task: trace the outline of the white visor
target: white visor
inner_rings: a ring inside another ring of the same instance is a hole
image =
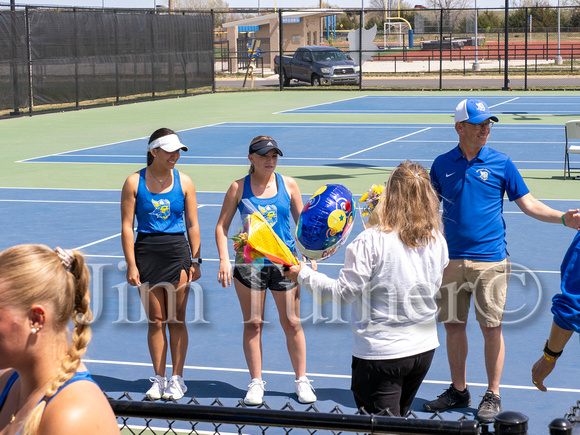
[[[160,148],[167,152],[173,152],[180,149],[184,151],[188,151],[188,147],[182,144],[179,138],[176,134],[172,134],[163,136],[151,142],[148,146],[149,153],[152,149]]]

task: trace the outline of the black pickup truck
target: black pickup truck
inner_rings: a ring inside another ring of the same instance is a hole
[[[343,84],[358,85],[360,81],[360,67],[351,60],[338,48],[326,46],[305,46],[297,49],[293,56],[282,56],[282,72],[280,73],[280,61],[279,56],[275,56],[274,61],[274,69],[277,74],[282,74],[283,85],[287,87],[292,79],[309,83],[313,86],[339,84]]]

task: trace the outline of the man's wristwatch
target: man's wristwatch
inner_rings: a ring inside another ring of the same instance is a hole
[[[551,350],[548,346],[549,339],[547,340],[546,341],[545,346],[543,350],[544,354],[544,356],[548,361],[553,362],[554,362],[562,355],[563,351],[555,352]]]
[[[192,261],[192,265],[201,265],[202,263],[202,258],[192,258],[191,261]]]

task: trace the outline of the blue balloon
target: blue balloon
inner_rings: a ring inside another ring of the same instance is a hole
[[[352,229],[356,210],[354,199],[351,192],[341,184],[327,184],[319,189],[308,201],[304,207],[299,219],[296,230],[296,240],[299,251],[306,257],[313,260],[323,260],[335,254],[346,241]]]

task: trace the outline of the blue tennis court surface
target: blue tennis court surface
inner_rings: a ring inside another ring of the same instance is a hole
[[[417,121],[423,121],[426,114],[437,114],[452,115],[457,104],[462,99],[455,96],[372,96],[367,95],[339,101],[283,111],[278,113],[294,114],[417,114]],[[499,116],[503,114],[518,115],[539,115],[543,114],[558,115],[567,115],[580,114],[580,98],[576,96],[519,96],[515,97],[505,96],[486,96],[484,99],[493,114]]]
[[[407,159],[413,160],[429,166],[436,156],[449,150],[457,144],[457,135],[453,124],[364,124],[332,123],[223,123],[215,125],[180,131],[181,138],[191,149],[181,154],[179,165],[247,165],[247,147],[256,132],[274,137],[285,154],[279,165],[310,166],[333,166],[356,165],[383,167],[392,167]],[[563,126],[551,125],[498,124],[494,125],[489,144],[493,148],[509,155],[519,169],[542,169],[559,170],[563,168],[564,140]],[[144,163],[147,138],[138,138],[134,140],[88,148],[80,148],[69,152],[35,157],[22,162],[26,163],[55,163],[134,164]]]
[[[38,243],[82,250],[92,271],[93,338],[87,354],[87,364],[102,388],[115,398],[127,391],[137,401],[143,398],[153,371],[146,343],[147,325],[136,290],[125,282],[125,267],[120,238],[120,190],[26,189],[0,187],[0,224],[5,230],[0,241],[0,249],[19,243]],[[461,96],[370,96],[340,100],[280,113],[325,114],[368,114],[415,113],[423,121],[429,121],[427,114],[449,114],[449,123],[399,123],[395,124],[324,122],[219,123],[178,131],[190,151],[182,154],[178,165],[247,165],[247,146],[258,133],[275,137],[284,153],[279,163],[282,174],[286,165],[309,167],[326,166],[393,167],[407,158],[430,166],[434,158],[458,144],[451,113]],[[530,417],[529,435],[546,434],[549,421],[564,415],[580,398],[577,363],[580,353],[576,336],[568,346],[546,383],[551,390],[544,394],[531,385],[531,367],[539,357],[551,325],[550,298],[559,290],[559,264],[575,232],[563,226],[542,223],[524,215],[513,203],[504,202],[508,247],[514,271],[510,282],[504,327],[506,358],[501,387],[503,409],[521,412]],[[224,290],[217,282],[218,256],[213,234],[225,192],[197,191],[203,260],[202,278],[192,286],[187,311],[189,346],[184,377],[189,390],[185,396],[206,405],[218,398],[225,406],[236,406],[244,396],[250,380],[242,347],[242,317],[233,286]],[[580,113],[579,97],[522,96],[518,97],[496,95],[483,98],[500,118],[492,131],[488,145],[509,155],[520,169],[563,170],[564,125],[535,124],[534,115]],[[349,323],[350,307],[314,305],[311,295],[302,290],[301,313],[307,344],[307,372],[317,393],[316,409],[330,413],[337,405],[345,413],[356,412],[350,389],[352,332]],[[266,324],[263,338],[265,399],[270,409],[281,409],[287,404],[300,411],[308,407],[295,401],[293,373],[273,299],[268,295],[266,305]],[[69,152],[39,155],[18,163],[24,165],[52,163],[89,164],[144,164],[147,138],[137,137],[132,140],[88,148],[72,143]],[[470,351],[467,363],[472,407],[443,413],[445,419],[473,418],[487,386],[481,333],[473,315],[468,322]],[[411,409],[420,419],[433,417],[422,410],[422,403],[440,395],[450,382],[444,329],[439,327],[440,344],[429,372]],[[319,270],[336,278],[344,259],[344,246],[335,256],[319,264]],[[578,207],[578,200],[548,200],[544,203],[561,211]],[[531,121],[527,124],[501,123],[501,114],[517,114]],[[363,230],[361,219],[357,216],[349,241]],[[232,222],[232,236],[242,222]]]
[[[41,243],[82,249],[86,256],[92,273],[93,309],[95,313],[94,334],[87,356],[87,364],[102,387],[114,398],[128,391],[134,399],[141,399],[147,389],[152,371],[146,343],[146,323],[136,289],[127,285],[120,239],[120,190],[18,189],[0,188],[0,199],[3,211],[0,223],[13,229],[0,240],[0,249],[18,243]],[[543,434],[550,420],[564,414],[579,399],[580,387],[569,375],[577,371],[576,363],[580,355],[579,347],[571,342],[547,384],[552,388],[548,393],[538,392],[530,383],[530,368],[540,355],[551,321],[549,309],[551,297],[559,290],[559,263],[574,233],[565,227],[540,223],[522,214],[514,204],[506,202],[505,218],[508,230],[508,245],[514,270],[510,284],[504,329],[506,345],[506,361],[501,389],[504,409],[516,410],[530,416],[530,434]],[[242,326],[239,305],[232,287],[223,290],[217,282],[218,257],[213,235],[224,193],[198,192],[198,215],[202,227],[203,277],[193,285],[190,295],[187,319],[190,342],[185,371],[188,397],[195,397],[201,404],[210,404],[217,397],[225,406],[236,406],[245,393],[249,380],[241,343]],[[318,398],[316,408],[328,413],[337,405],[345,412],[355,413],[355,405],[350,392],[350,353],[352,334],[348,321],[351,307],[317,306],[307,292],[303,291],[301,312],[307,341],[307,371],[314,384]],[[268,296],[264,337],[264,378],[267,382],[265,400],[272,409],[281,409],[288,402],[294,409],[303,410],[308,406],[296,402],[291,366],[273,300]],[[483,361],[483,344],[477,323],[469,319],[470,351],[468,362],[468,378],[473,399],[472,408],[443,413],[444,419],[458,419],[465,413],[472,418],[486,387],[486,377]],[[433,364],[411,410],[421,418],[429,418],[432,414],[423,412],[422,403],[439,395],[449,382],[444,330],[440,328],[440,343]],[[319,264],[320,270],[336,278],[344,258],[344,247],[333,257]],[[552,208],[565,209],[575,206],[575,201],[546,201]],[[362,231],[362,224],[358,215],[349,241]],[[11,216],[19,216],[18,225],[11,224]],[[232,222],[232,233],[236,233],[238,222]]]

